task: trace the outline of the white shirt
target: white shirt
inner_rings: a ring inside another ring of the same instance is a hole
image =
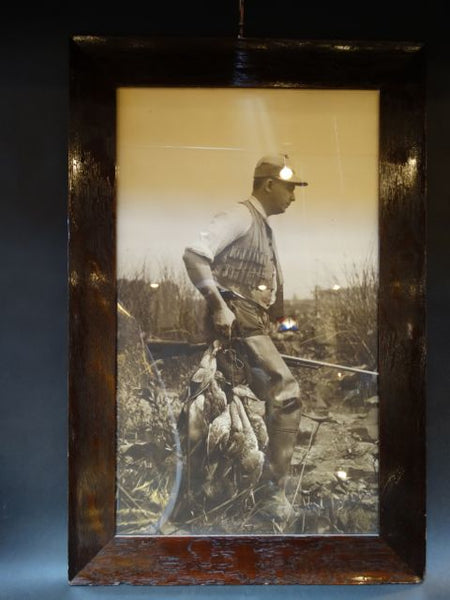
[[[212,263],[215,257],[223,251],[227,246],[247,233],[252,225],[253,220],[250,212],[246,206],[239,202],[229,210],[216,214],[206,228],[200,232],[199,238],[187,247],[187,249],[204,257]],[[250,196],[248,200],[252,205],[263,217],[269,227],[268,218],[264,208],[257,198]],[[276,276],[276,272],[274,267],[273,278],[273,283],[270,303],[274,303],[277,287]],[[276,249],[274,246],[274,251],[276,255]],[[277,255],[276,262],[279,263]]]
[[[199,233],[199,238],[186,248],[203,256],[212,262],[216,256],[222,252],[227,246],[247,233],[252,225],[252,218],[248,208],[239,202],[228,211],[221,212],[215,215],[207,227]],[[264,218],[267,222],[267,215],[262,205],[255,197],[251,196],[249,200],[255,208]]]

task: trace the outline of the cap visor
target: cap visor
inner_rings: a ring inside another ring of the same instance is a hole
[[[284,179],[280,177],[276,177],[278,180],[283,182],[293,184],[296,186],[308,186],[308,183],[300,180],[294,177],[290,179]]]

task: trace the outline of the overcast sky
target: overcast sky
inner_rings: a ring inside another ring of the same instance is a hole
[[[337,282],[344,286],[343,271],[353,263],[359,264],[370,258],[376,263],[378,254],[378,91],[329,90],[158,88],[127,89],[118,90],[118,219],[118,276],[130,276],[141,270],[145,263],[149,278],[158,279],[158,266],[162,261],[182,270],[181,257],[185,246],[195,239],[213,215],[250,195],[254,166],[262,155],[280,152],[287,153],[296,172],[309,182],[309,186],[296,191],[297,200],[286,213],[269,218],[275,233],[285,280],[285,296],[309,297],[316,284],[327,288]]]

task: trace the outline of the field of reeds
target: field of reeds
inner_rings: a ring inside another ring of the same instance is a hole
[[[198,367],[212,349],[205,346],[204,301],[187,279],[167,269],[154,278],[141,274],[118,282],[118,318],[117,395],[118,422],[117,483],[117,529],[120,534],[205,534],[280,533],[280,525],[262,519],[255,496],[258,484],[258,472],[265,449],[263,437],[256,435],[259,415],[264,418],[264,405],[242,388],[239,393],[228,388],[217,364],[213,365],[213,379],[203,380]],[[378,405],[376,377],[332,368],[312,368],[291,367],[301,386],[304,415],[301,422],[286,492],[295,509],[295,518],[283,530],[292,533],[375,533],[378,527]],[[313,299],[286,301],[286,312],[295,326],[286,329],[274,323],[272,334],[274,342],[283,354],[377,371],[377,280],[375,270],[366,266],[361,269],[352,268],[347,274],[346,285],[338,289],[316,289]],[[170,342],[163,352],[150,352],[154,341]],[[312,411],[325,417],[316,422],[306,416]]]

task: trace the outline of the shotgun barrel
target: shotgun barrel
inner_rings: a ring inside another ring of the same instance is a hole
[[[329,368],[336,369],[342,371],[347,371],[365,375],[378,376],[378,372],[364,369],[357,367],[353,367],[309,359],[287,355],[281,354],[282,357],[288,365],[303,367],[318,368]]]
[[[191,343],[186,341],[170,340],[152,340],[146,343],[152,355],[158,358],[168,358],[183,355],[190,355],[199,352],[203,352],[208,348],[208,344],[204,343]],[[379,376],[376,371],[367,370],[359,367],[354,367],[325,362],[312,359],[281,354],[282,358],[288,365],[313,369],[326,368],[330,368],[338,370],[373,376]]]

